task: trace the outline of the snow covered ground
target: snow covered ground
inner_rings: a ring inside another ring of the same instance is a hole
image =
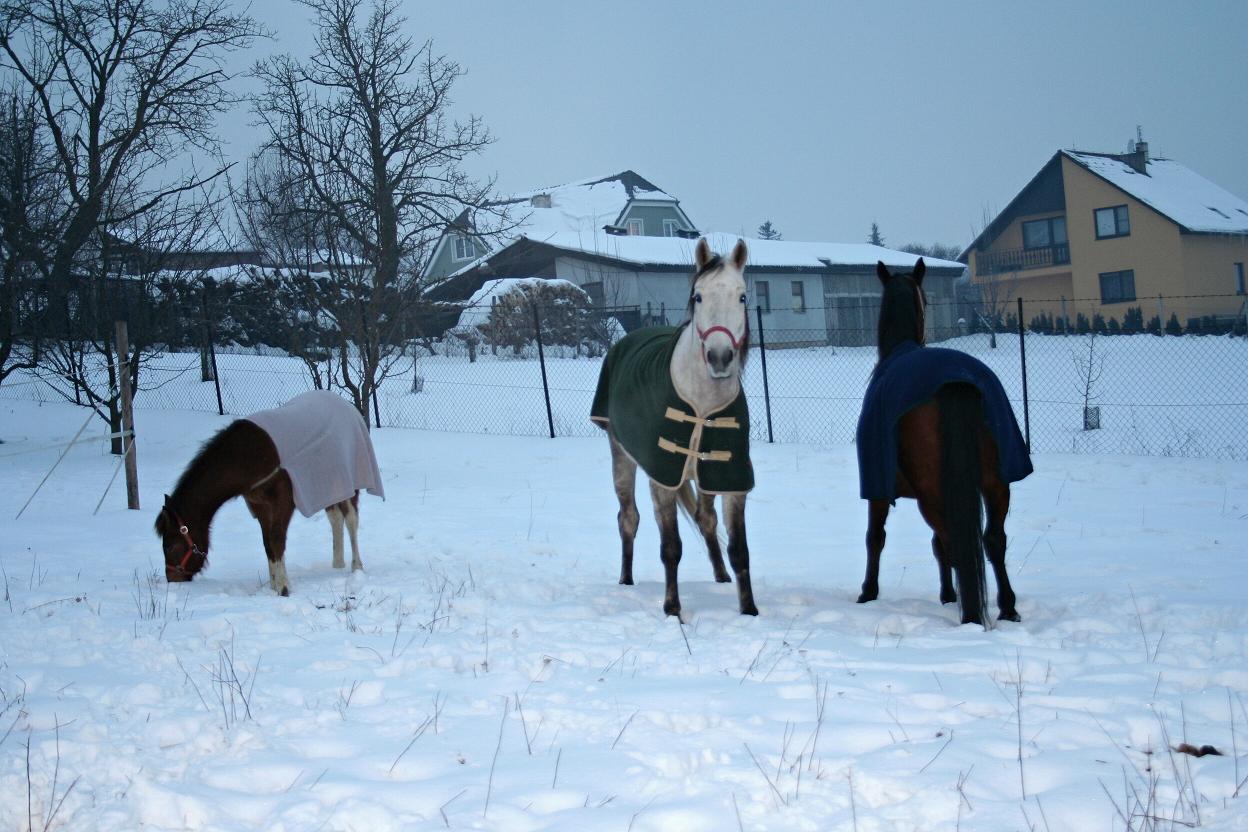
[[[618,543],[606,445],[601,437],[545,439],[381,429],[374,434],[389,501],[361,498],[364,574],[331,570],[327,522],[295,518],[290,537],[291,598],[271,595],[257,528],[238,500],[217,516],[210,569],[191,584],[167,586],[152,525],[156,507],[200,442],[229,420],[202,412],[140,410],[137,428],[143,512],[126,511],[120,479],[96,515],[92,512],[115,466],[101,442],[73,448],[20,519],[13,518],[47,471],[86,413],[67,405],[1,401],[0,430],[0,829],[409,830],[1104,830],[1173,828],[1144,814],[1217,830],[1248,830],[1248,747],[1248,471],[1236,461],[1046,454],[1015,492],[1009,559],[1023,621],[989,631],[956,625],[956,609],[939,605],[926,530],[912,505],[899,505],[890,523],[879,602],[858,606],[865,522],[852,446],[755,445],[758,486],[747,508],[758,619],[737,615],[734,587],[716,584],[692,530],[684,527],[683,625],[661,614],[662,572],[643,486],[636,587],[617,586]],[[1224,756],[1191,757],[1168,750],[1182,742],[1214,745]]]

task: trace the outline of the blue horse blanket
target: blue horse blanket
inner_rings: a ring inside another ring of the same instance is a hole
[[[856,435],[860,480],[860,494],[863,499],[896,501],[897,493],[898,422],[907,412],[931,398],[946,384],[969,383],[981,392],[985,421],[997,444],[1001,479],[1008,484],[1023,479],[1033,471],[1028,449],[1020,431],[1011,406],[998,378],[986,365],[968,354],[952,349],[923,347],[911,340],[898,346],[875,370],[865,395]]]

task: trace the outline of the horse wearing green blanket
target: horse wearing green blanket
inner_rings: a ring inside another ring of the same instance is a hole
[[[616,494],[619,501],[618,526],[622,544],[621,584],[632,585],[633,544],[640,519],[634,496],[638,465],[647,473],[659,530],[666,583],[664,610],[667,615],[680,615],[677,574],[682,548],[676,518],[678,505],[693,517],[705,541],[717,582],[729,582],[717,533],[716,496],[722,496],[728,539],[728,557],[737,581],[741,614],[757,615],[751,587],[744,515],[746,496],[755,483],[749,457],[749,416],[739,377],[750,345],[744,270],[748,254],[745,242],[739,240],[727,260],[712,253],[706,239],[699,239],[695,252],[696,269],[690,284],[687,321],[679,327],[653,327],[631,333],[613,346],[603,364],[590,417],[609,434]]]

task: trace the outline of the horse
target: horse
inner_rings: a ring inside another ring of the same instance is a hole
[[[892,274],[881,261],[876,266],[883,293],[878,328],[878,362],[869,385],[857,431],[861,496],[868,500],[867,567],[858,604],[879,598],[879,568],[889,508],[898,496],[916,499],[921,514],[933,532],[932,549],[938,565],[941,603],[961,602],[961,622],[989,626],[984,559],[985,549],[995,575],[999,620],[1021,621],[1005,564],[1007,539],[1003,525],[1010,506],[1010,484],[1032,473],[1031,459],[1001,384],[989,368],[963,352],[925,346],[926,297],[922,285],[926,265],[920,257],[911,273]],[[957,577],[957,592],[953,589],[951,572]],[[987,506],[987,525],[982,524]]]
[[[713,253],[704,237],[695,246],[695,270],[690,280],[686,321],[678,327],[650,327],[631,332],[610,348],[602,366],[590,418],[608,433],[614,486],[619,505],[617,520],[622,549],[620,585],[633,585],[633,543],[640,522],[634,491],[639,464],[647,474],[661,540],[660,553],[665,572],[664,614],[681,615],[677,576],[682,549],[677,523],[677,506],[693,519],[704,538],[716,582],[730,582],[717,533],[716,496],[721,496],[728,537],[728,557],[736,578],[740,614],[758,615],[751,584],[745,522],[746,495],[755,484],[750,460],[748,410],[739,379],[750,347],[745,276],[748,249],[740,239],[727,259]]]
[[[366,422],[352,405],[329,391],[310,391],[281,406],[234,421],[211,437],[191,460],[156,518],[155,531],[162,540],[168,582],[188,582],[206,566],[210,542],[210,525],[218,509],[227,501],[241,495],[260,526],[268,562],[271,588],[283,597],[291,593],[284,563],[287,530],[295,508],[308,517],[323,509],[331,524],[334,568],[344,568],[343,526],[349,531],[353,571],[363,570],[358,543],[358,499],[360,489],[385,497]]]

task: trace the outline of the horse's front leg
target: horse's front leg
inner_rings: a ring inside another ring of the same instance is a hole
[[[635,500],[636,464],[626,453],[614,438],[609,438],[612,457],[612,467],[614,487],[620,507],[617,516],[617,521],[621,543],[621,569],[619,583],[625,585],[633,585],[633,564],[634,542],[639,523],[639,514]]]
[[[289,582],[284,562],[284,554],[288,527],[294,511],[293,499],[288,491],[249,495],[245,498],[251,511],[261,526],[263,543],[268,561],[271,587],[275,592],[284,597],[290,595]]]
[[[758,611],[753,597],[745,522],[745,514],[746,494],[728,494],[723,497],[725,521],[728,531],[728,557],[737,581],[740,613],[747,615],[758,615]]]
[[[890,505],[887,500],[870,500],[869,507],[868,529],[866,535],[867,561],[866,573],[857,602],[864,603],[876,600],[879,594],[879,574],[881,554],[886,540],[885,524],[889,513]]]
[[[678,491],[664,488],[651,481],[650,487],[656,520],[659,526],[661,545],[661,559],[664,565],[666,585],[664,608],[665,614],[679,616],[681,609],[678,590],[677,575],[682,552],[682,546],[677,525],[677,507]]]

